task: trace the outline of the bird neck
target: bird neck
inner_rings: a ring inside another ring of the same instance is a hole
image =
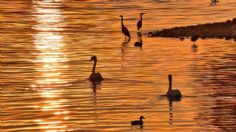
[[[142,119],[144,118],[140,118],[141,123],[142,121]]]
[[[92,73],[95,73],[95,71],[97,60],[94,60],[94,65],[93,66]]]
[[[140,19],[142,22],[142,15],[140,15]]]
[[[168,91],[171,91],[172,87],[172,78],[169,78],[169,86]]]
[[[121,17],[121,26],[123,26],[123,17]]]

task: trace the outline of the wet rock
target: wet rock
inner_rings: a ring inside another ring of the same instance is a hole
[[[168,29],[164,29],[160,31],[153,32],[149,32],[148,35],[152,37],[173,37],[177,38],[182,39],[186,37],[194,36],[198,36],[203,39],[208,38],[217,38],[224,39],[224,38],[228,40],[231,39],[236,39],[236,18],[233,18],[235,19],[224,21],[226,22],[220,22],[201,24],[188,26],[180,27],[176,27]]]

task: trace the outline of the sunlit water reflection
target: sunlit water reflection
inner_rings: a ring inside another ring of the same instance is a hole
[[[209,0],[175,1],[144,0],[140,1],[99,1],[87,0],[83,1],[67,0],[34,0],[30,1],[14,0],[2,0],[0,20],[1,24],[1,74],[1,131],[45,131],[49,132],[58,131],[189,131],[235,131],[236,121],[236,94],[235,90],[236,82],[236,54],[235,41],[215,39],[197,40],[198,49],[191,48],[191,41],[187,39],[183,41],[169,38],[150,38],[142,36],[143,47],[133,47],[134,42],[139,41],[136,32],[136,22],[141,11],[145,12],[143,24],[143,32],[169,27],[228,20],[234,17],[236,4],[235,0],[221,1],[212,7]],[[172,73],[174,86],[182,91],[183,97],[181,101],[175,102],[170,102],[163,96],[166,92],[168,84],[167,75]],[[100,85],[93,85],[87,80],[92,68],[91,55],[97,55],[98,59],[97,69],[105,79]],[[123,43],[124,38],[120,31],[120,13],[125,16],[125,24],[131,32],[132,38],[130,43]],[[145,117],[143,129],[130,126],[130,121],[138,118],[141,114]]]

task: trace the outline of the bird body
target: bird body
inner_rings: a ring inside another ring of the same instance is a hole
[[[141,18],[137,23],[137,30],[139,31],[142,26],[142,16]]]
[[[198,46],[194,43],[198,40],[199,36],[195,35],[193,35],[192,37],[191,35],[191,40],[193,43],[192,47],[193,49],[197,49]]]
[[[103,79],[102,75],[98,72],[96,74],[95,69],[96,69],[97,57],[96,56],[92,56],[91,59],[91,61],[94,61],[94,63],[93,67],[92,72],[89,77],[89,80],[92,82],[101,82]]]
[[[192,36],[191,37],[191,41],[194,43],[198,40],[199,36],[195,35],[194,35]]]
[[[89,80],[92,82],[101,82],[103,79],[100,73],[98,72],[96,73],[91,73],[89,77]]]
[[[131,121],[131,125],[138,125],[142,126],[144,123],[142,119],[144,119],[144,117],[142,116],[140,116],[140,120],[137,120]]]
[[[122,32],[125,36],[125,40],[126,42],[126,37],[130,38],[127,40],[130,41],[131,37],[130,33],[127,27],[124,26],[123,21],[124,17],[123,19],[123,15],[120,15],[121,19],[121,28]]]
[[[172,76],[170,73],[168,76],[169,84],[169,88],[166,94],[167,98],[170,100],[180,100],[182,96],[182,95],[180,91],[180,90],[177,89],[173,90],[172,89]]]
[[[176,90],[167,91],[167,94],[168,98],[173,99],[175,99],[173,98],[177,99],[182,97],[180,90],[176,89]]]
[[[131,38],[131,36],[129,32],[128,28],[123,25],[122,26],[122,33],[126,36],[130,38]]]

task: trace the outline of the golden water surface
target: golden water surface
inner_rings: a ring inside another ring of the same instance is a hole
[[[34,132],[38,131],[45,132],[86,131],[94,132],[115,131],[119,132],[130,131],[158,132],[163,131],[236,131],[236,42],[231,40],[207,39],[197,41],[198,49],[191,49],[192,42],[188,39],[182,40],[170,38],[151,38],[143,35],[143,48],[133,47],[134,42],[137,41],[136,24],[140,12],[145,12],[143,23],[143,33],[170,27],[222,21],[235,17],[236,11],[236,0],[221,0],[216,5],[210,6],[210,0],[96,0],[0,0],[0,11],[1,73],[1,132],[20,131]],[[173,86],[181,90],[183,97],[181,101],[170,102],[163,96],[166,92],[168,87],[167,74],[173,74]],[[94,85],[87,80],[93,65],[89,58],[93,55],[98,56],[97,70],[104,76],[104,81],[99,85]],[[129,44],[123,44],[124,37],[120,31],[120,17],[122,13],[125,19],[124,24],[129,28],[132,38]],[[145,117],[143,129],[130,126],[130,121],[138,119],[141,114]]]

